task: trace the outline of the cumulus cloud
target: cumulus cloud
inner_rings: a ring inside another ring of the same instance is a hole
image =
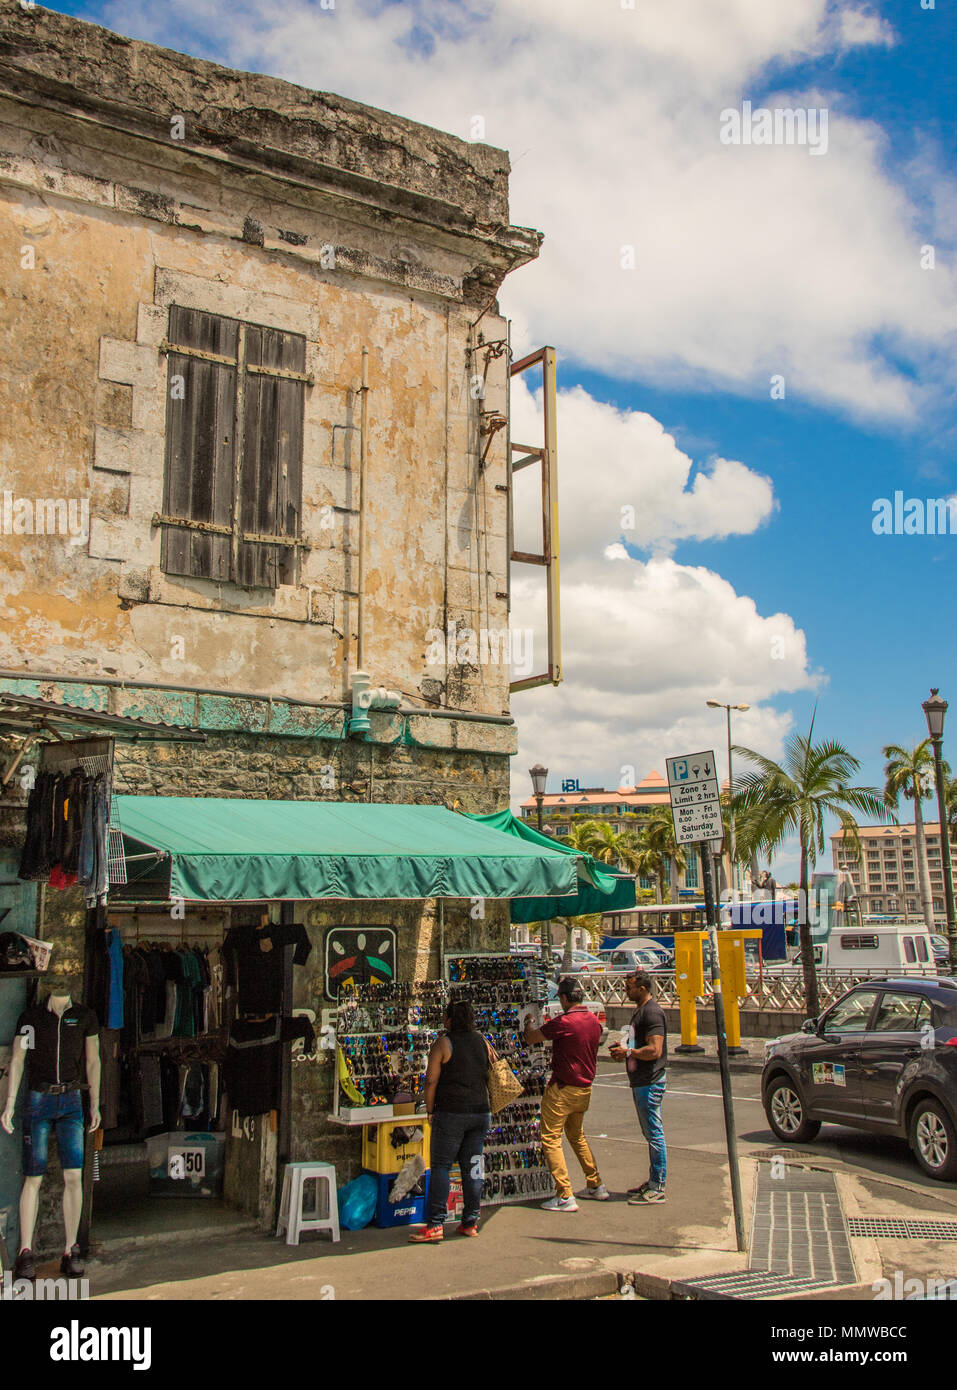
[[[695,463],[651,415],[600,402],[579,386],[559,395],[563,563],[601,554],[609,540],[619,537],[635,547],[668,554],[679,539],[703,540],[750,533],[769,519],[775,506],[771,481],[740,462],[714,457],[693,473]],[[541,392],[533,394],[521,377],[513,384],[511,404],[514,438],[533,441],[542,435]],[[538,522],[537,473],[518,474],[516,491],[517,533],[528,539]]]
[[[708,567],[678,564],[668,553],[679,536],[705,540],[752,532],[770,518],[776,506],[770,481],[742,463],[716,459],[694,475],[694,462],[651,415],[603,404],[580,388],[558,394],[558,411],[563,685],[515,694],[512,706],[519,726],[520,746],[513,785],[516,803],[527,794],[521,770],[540,760],[551,766],[560,748],[562,764],[554,776],[579,776],[584,784],[614,786],[662,768],[666,756],[685,749],[723,746],[723,726],[705,703],[708,698],[752,704],[735,733],[741,742],[777,755],[791,726],[791,716],[771,703],[780,695],[815,689],[821,679],[809,667],[804,634],[787,613],[760,614],[754,601]],[[542,574],[519,571],[513,586],[512,625],[532,633],[534,671],[546,669]],[[537,549],[532,532],[538,520],[537,469],[517,475],[532,486],[516,494],[516,543],[519,549]],[[540,400],[519,380],[513,389],[514,436],[530,443],[541,437]],[[635,530],[621,530],[621,507],[634,507]],[[647,559],[635,555],[637,547],[651,553]]]
[[[839,63],[826,90],[787,85],[788,67],[894,41],[893,30],[869,8],[827,0],[636,0],[634,10],[613,3],[583,7],[579,0],[479,0],[452,7],[443,0],[409,0],[403,4],[355,3],[324,11],[315,0],[178,0],[159,6],[104,3],[101,15],[121,29],[375,104],[470,138],[476,116],[484,122],[485,139],[512,152],[512,219],[545,231],[542,259],[509,278],[502,301],[533,344],[544,341],[597,370],[691,388],[720,387],[767,400],[772,377],[784,377],[789,400],[812,400],[862,417],[909,420],[952,380],[957,284],[945,251],[953,245],[953,224],[937,221],[937,269],[922,271],[919,254],[936,214],[922,181],[898,167],[883,131],[841,91]],[[744,102],[829,110],[828,154],[811,158],[806,147],[722,145],[721,112]],[[933,197],[940,206],[951,199],[939,186]]]
[[[760,615],[753,600],[737,593],[729,583],[707,568],[683,566],[670,559],[637,561],[619,548],[619,554],[564,575],[562,585],[563,685],[514,695],[513,707],[520,733],[519,769],[561,751],[570,775],[580,774],[595,784],[615,785],[622,765],[635,765],[640,777],[682,748],[721,746],[722,728],[704,702],[709,698],[737,702],[746,698],[752,709],[739,725],[739,741],[773,754],[779,751],[792,718],[769,703],[776,694],[813,689],[818,679],[809,671],[804,634],[787,613]],[[539,589],[531,578],[513,585],[513,624],[535,633],[536,670],[543,665],[544,634],[539,615]],[[524,797],[521,775],[515,781],[519,800]]]

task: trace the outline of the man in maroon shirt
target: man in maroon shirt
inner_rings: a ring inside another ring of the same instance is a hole
[[[541,1110],[541,1143],[558,1195],[542,1204],[544,1210],[567,1212],[578,1211],[565,1161],[562,1144],[563,1133],[567,1137],[586,1176],[587,1187],[580,1195],[605,1201],[610,1195],[602,1181],[583,1129],[585,1113],[589,1107],[602,1028],[594,1014],[583,1006],[583,993],[577,981],[569,977],[559,983],[559,1001],[563,1011],[560,1017],[544,1021],[539,1029],[526,1022],[525,1038],[528,1043],[552,1042],[552,1076],[543,1096]]]

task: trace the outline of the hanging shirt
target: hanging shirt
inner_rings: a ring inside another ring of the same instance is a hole
[[[124,966],[122,937],[119,931],[114,929],[106,929],[105,934],[108,957],[108,990],[106,1027],[110,1029],[122,1029],[124,1022]]]
[[[308,1018],[297,1016],[284,1019],[275,1017],[264,1020],[236,1020],[231,1027],[223,1073],[229,1106],[242,1116],[263,1114],[279,1107],[281,1090],[282,1044],[300,1036],[305,1039],[305,1050],[312,1051],[315,1045],[315,1033]]]
[[[306,964],[312,946],[302,924],[270,924],[263,928],[247,926],[230,929],[223,944],[222,957],[227,967],[235,966],[238,990],[238,1005],[240,1013],[246,1015],[262,1015],[280,1012],[282,1007],[283,948],[288,945],[295,945],[293,960],[295,964]]]

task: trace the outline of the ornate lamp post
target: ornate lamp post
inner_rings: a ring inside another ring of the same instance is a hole
[[[528,770],[532,781],[533,793],[537,803],[537,827],[540,833],[543,827],[543,801],[548,773],[548,769],[538,763]]]
[[[733,804],[734,789],[733,784],[731,723],[730,713],[732,709],[743,712],[749,710],[750,705],[745,703],[729,704],[709,699],[706,703],[709,707],[722,708],[726,711],[727,723],[727,746],[729,777],[729,846],[731,877],[730,887],[733,894],[737,889],[737,877],[735,831]]]
[[[938,804],[944,884],[945,907],[950,956],[951,975],[957,975],[957,918],[955,914],[954,894],[948,823],[946,812],[946,790],[942,762],[942,744],[944,724],[948,703],[939,697],[938,688],[932,688],[929,699],[922,704],[933,749]]]

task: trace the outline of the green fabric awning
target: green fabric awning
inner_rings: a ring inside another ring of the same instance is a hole
[[[553,844],[536,845],[443,807],[360,803],[121,795],[115,798],[128,858],[148,848],[169,855],[169,897],[208,902],[329,899],[423,899],[432,897],[539,898],[544,895],[574,895],[577,883],[576,860]],[[155,878],[155,869],[131,861],[127,872],[132,887],[139,871]]]
[[[623,876],[594,858],[542,834],[507,810],[490,815],[469,817],[477,822],[533,845],[577,857],[579,877],[574,898],[553,896],[538,898],[524,897],[511,903],[511,922],[516,925],[545,921],[557,916],[575,916],[598,912],[616,911],[636,907],[635,880],[630,876]]]

